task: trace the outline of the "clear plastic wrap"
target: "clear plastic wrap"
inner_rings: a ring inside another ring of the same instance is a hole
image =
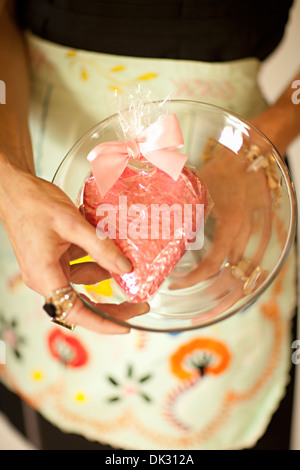
[[[154,103],[152,116],[143,116],[143,108],[139,101],[137,106],[131,106],[131,111],[125,115],[120,112],[120,120],[124,135],[120,140],[123,153],[127,153],[126,159],[118,169],[120,176],[115,177],[116,181],[108,183],[109,167],[105,175],[103,167],[96,166],[103,163],[103,153],[108,153],[107,157],[108,167],[119,151],[119,144],[115,142],[97,146],[88,157],[92,164],[92,174],[86,181],[82,192],[83,213],[87,220],[96,227],[99,238],[111,238],[131,262],[133,267],[132,271],[123,275],[111,274],[121,288],[128,300],[132,302],[143,302],[153,296],[187,250],[201,248],[203,237],[204,220],[212,204],[206,189],[199,179],[195,170],[186,163],[189,157],[177,152],[181,145],[170,146],[154,157],[158,162],[158,166],[149,160],[150,152],[144,157],[141,144],[139,150],[133,149],[137,141],[145,145],[145,133],[150,141],[155,140],[156,125],[161,125],[166,115],[159,115],[160,110]],[[169,128],[170,122],[168,118],[164,122],[159,141],[164,140],[167,134],[172,134]],[[175,116],[171,116],[175,122],[176,133],[180,132]],[[176,174],[171,173],[177,165]],[[141,139],[133,137],[142,135]],[[169,137],[167,141],[172,144]]]

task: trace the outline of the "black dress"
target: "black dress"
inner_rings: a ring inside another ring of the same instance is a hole
[[[71,47],[118,55],[210,61],[226,61],[250,57],[255,57],[263,61],[274,50],[281,40],[293,0],[252,0],[247,2],[239,0],[66,0],[19,0],[17,5],[20,19],[23,25],[29,27],[32,32],[45,39]]]

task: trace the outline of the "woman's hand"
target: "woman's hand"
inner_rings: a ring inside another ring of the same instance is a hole
[[[272,205],[273,199],[263,167],[257,171],[246,171],[251,163],[244,152],[240,151],[238,155],[222,145],[217,143],[217,149],[210,159],[206,161],[199,171],[199,177],[206,187],[211,197],[213,205],[210,215],[214,222],[213,238],[207,252],[197,268],[171,285],[170,289],[178,289],[191,286],[220,272],[212,287],[220,292],[228,290],[229,294],[224,301],[228,308],[244,295],[243,290],[244,280],[234,278],[231,266],[238,266],[242,260],[245,277],[249,275],[261,262],[270,239],[272,223]],[[259,241],[249,263],[245,266],[244,256],[249,241],[253,233],[258,234]],[[225,309],[224,303],[217,308]],[[215,310],[209,314],[215,314],[218,310]]]
[[[243,279],[255,272],[255,268],[259,267],[271,236],[272,212],[273,197],[263,168],[256,172],[246,171],[250,161],[239,151],[239,157],[229,150],[224,148],[218,151],[214,157],[205,163],[198,174],[200,178],[206,186],[214,203],[211,215],[215,222],[214,236],[208,251],[198,267],[186,276],[173,283],[170,288],[177,289],[188,287],[217,274],[214,286],[220,292],[228,290],[228,295],[224,297],[217,307],[206,314],[208,318],[212,317],[228,308],[245,295],[244,288],[245,283]],[[277,149],[281,157],[285,158],[289,146],[300,133],[300,105],[296,105],[291,98],[295,88],[290,85],[286,88],[273,105],[267,108],[253,119],[252,123],[266,136]],[[251,236],[254,232],[260,234],[256,253],[251,256],[250,265],[244,258],[245,249]],[[242,266],[245,276],[233,276],[233,270],[234,266]],[[258,283],[263,281],[267,273],[263,271],[259,274]],[[293,82],[300,79],[300,72],[294,78]]]
[[[12,168],[13,175],[12,184],[6,183],[1,192],[1,217],[19,264],[23,279],[26,285],[43,296],[47,296],[52,291],[66,286],[71,282],[91,284],[110,277],[108,271],[122,274],[131,270],[131,265],[111,240],[101,240],[96,236],[96,231],[84,218],[69,198],[55,185],[25,172]],[[126,333],[129,329],[105,320],[85,307],[78,297],[67,318],[68,323],[77,324],[97,332],[106,333]],[[119,306],[113,305],[101,305],[101,310],[122,320],[147,312],[149,307],[145,304],[135,305],[125,302]],[[78,265],[70,266],[70,261],[87,252],[95,262]]]
[[[34,176],[34,165],[28,121],[30,94],[28,63],[28,53],[23,36],[13,16],[0,0],[0,51],[1,79],[6,83],[6,105],[0,105],[0,218],[4,225],[20,266],[23,279],[29,287],[44,296],[56,289],[64,287],[72,280],[80,282],[80,280],[91,281],[108,276],[107,270],[120,273],[132,269],[111,240],[98,240],[95,229],[87,223],[73,204],[59,188]],[[86,308],[80,300],[76,299],[74,306],[67,318],[68,322],[80,325],[98,332],[106,333],[122,333],[130,330],[103,319]],[[101,305],[103,311],[123,319],[143,313],[148,310],[148,306],[125,303],[119,306]],[[69,255],[74,256],[74,249],[89,253],[96,262],[82,267],[69,268]]]

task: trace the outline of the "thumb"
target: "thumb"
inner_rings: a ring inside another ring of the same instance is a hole
[[[108,238],[100,239],[97,235],[96,228],[84,219],[79,213],[75,220],[72,221],[72,228],[67,229],[65,224],[61,231],[68,231],[68,233],[59,233],[65,239],[81,248],[92,257],[95,262],[105,269],[120,275],[132,271],[132,264],[125,256],[112,240]]]

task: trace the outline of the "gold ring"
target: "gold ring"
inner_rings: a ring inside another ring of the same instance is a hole
[[[280,178],[276,171],[276,161],[273,155],[270,153],[263,155],[258,146],[254,144],[251,144],[248,150],[245,146],[243,149],[246,153],[246,156],[250,163],[246,171],[249,172],[253,171],[256,172],[260,169],[264,169],[267,180],[268,185],[271,190],[274,194],[277,201],[281,196],[279,188],[280,186]]]
[[[73,288],[70,286],[68,286],[63,288],[55,290],[45,297],[45,303],[43,307],[44,309],[51,318],[51,321],[70,330],[74,330],[75,325],[69,323],[65,321],[68,314],[73,306],[76,299],[77,295]]]
[[[258,280],[263,271],[264,271],[259,265],[254,268],[248,276],[247,271],[251,264],[250,260],[243,258],[237,265],[233,265],[228,262],[225,265],[225,267],[230,267],[232,275],[235,279],[243,281],[243,292],[247,295],[253,291]]]

